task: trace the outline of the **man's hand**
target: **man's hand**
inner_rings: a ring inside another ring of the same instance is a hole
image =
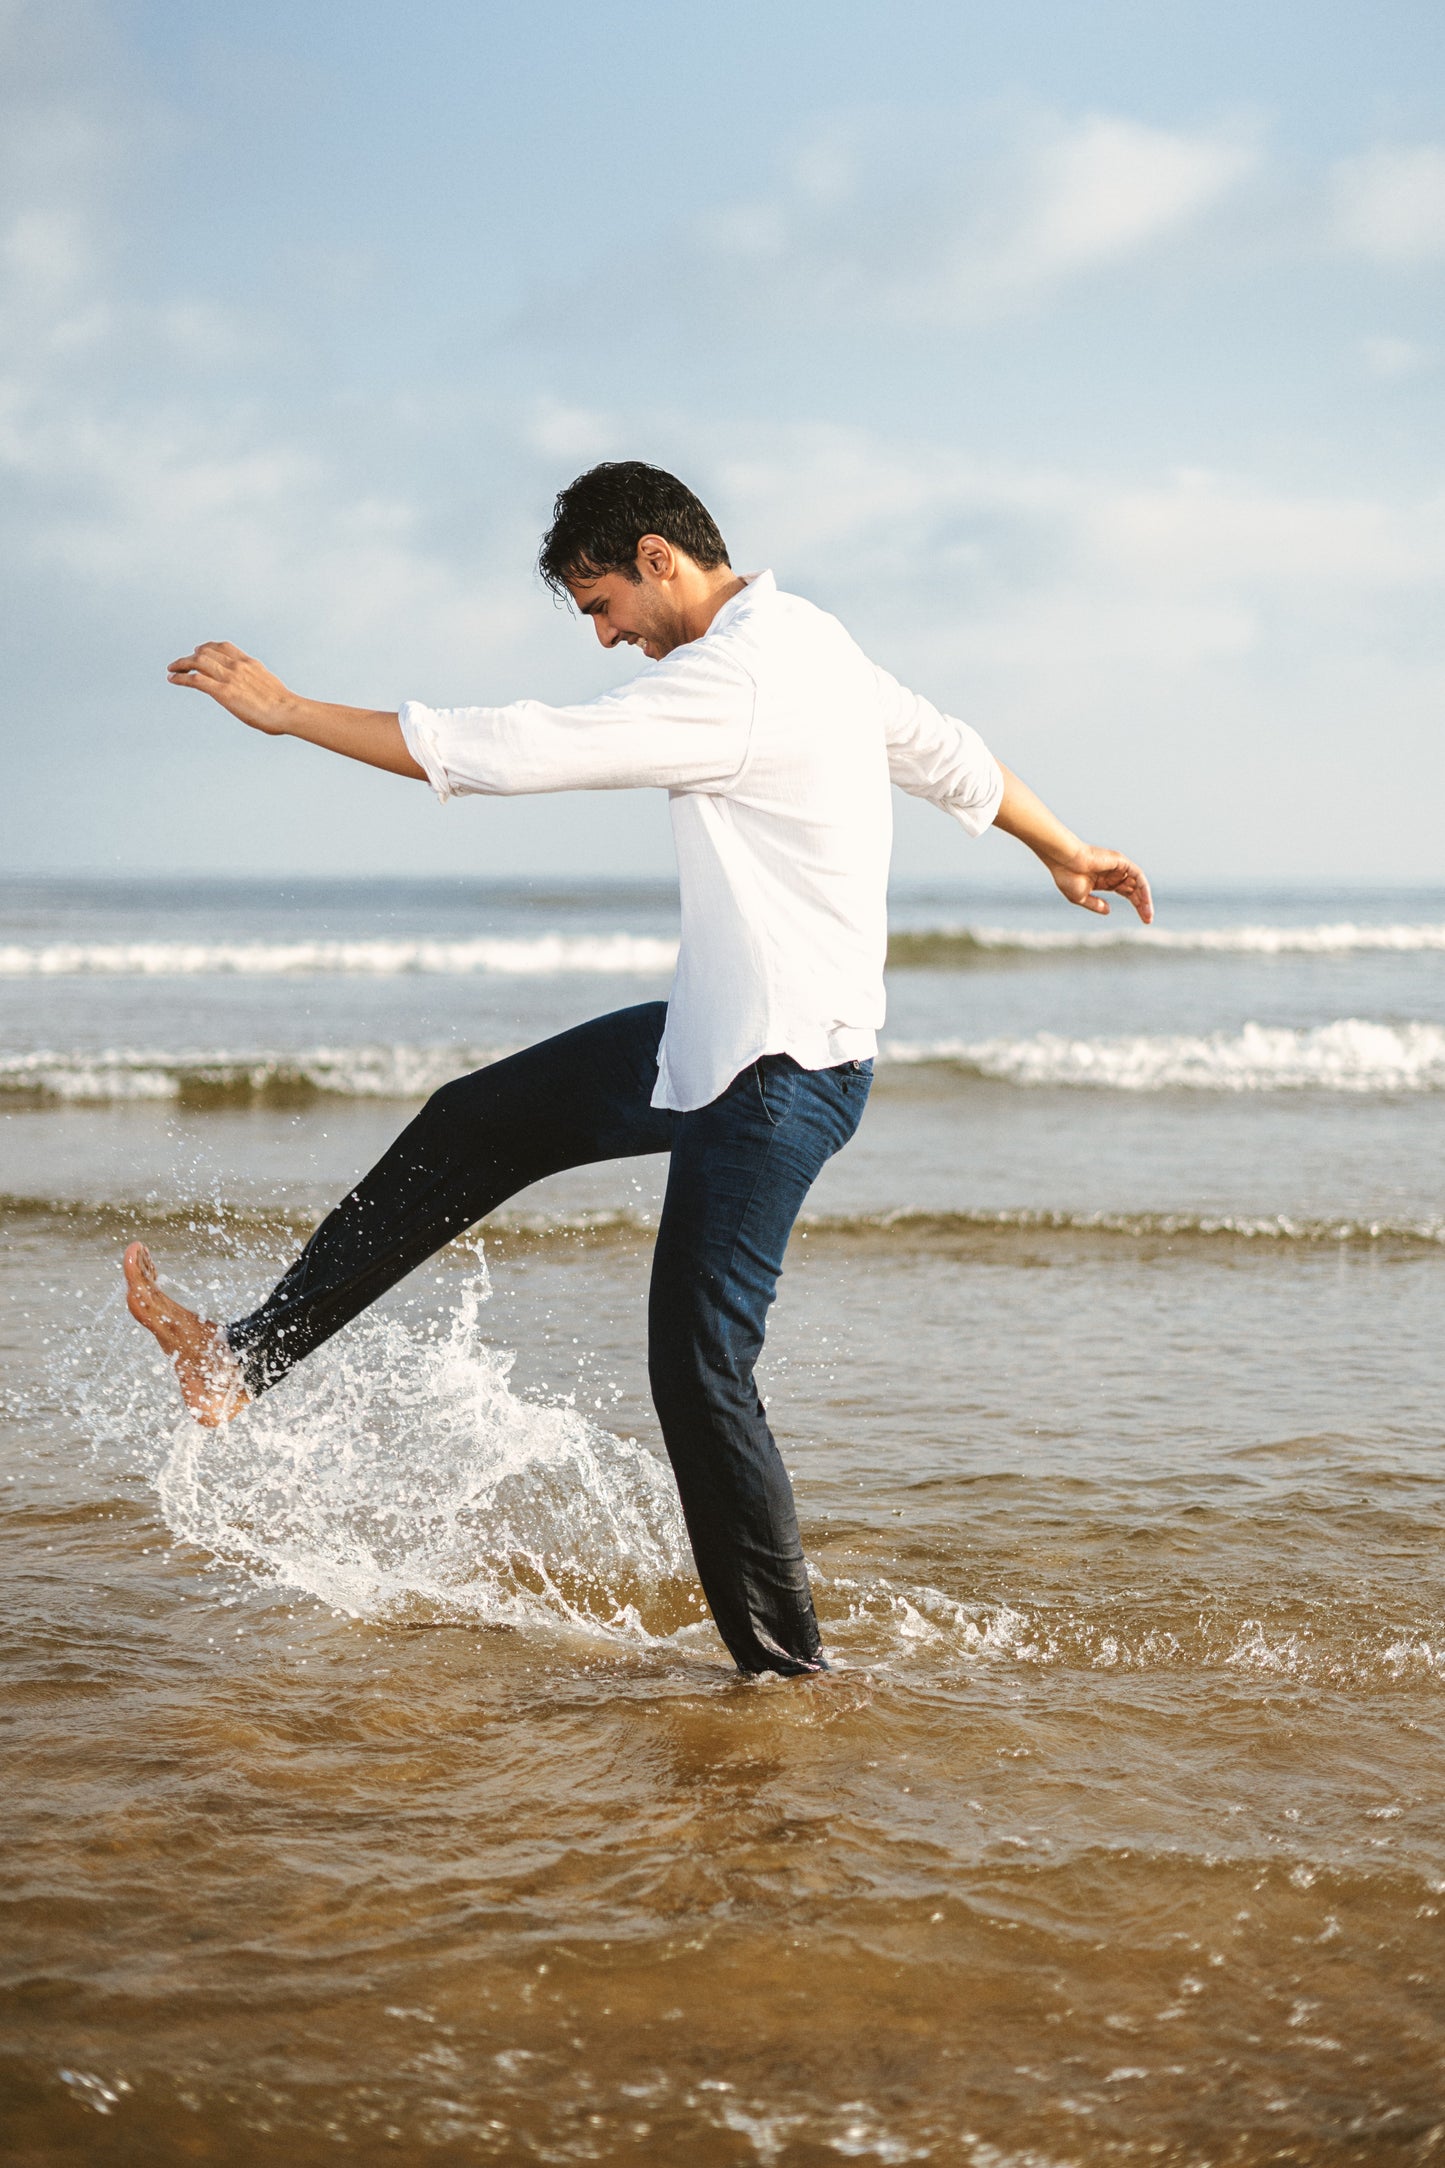
[[[246,725],[268,735],[289,735],[390,773],[425,781],[426,773],[408,751],[396,712],[356,709],[297,697],[260,663],[230,642],[207,642],[168,665],[168,682],[204,692]]]
[[[1115,892],[1133,905],[1144,924],[1151,924],[1154,914],[1149,885],[1140,868],[1117,852],[1088,845],[1065,827],[1032,790],[1007,768],[1003,768],[1004,792],[994,825],[1023,842],[1041,859],[1067,901],[1102,916],[1110,914],[1106,894]]]
[[[1110,914],[1106,893],[1116,893],[1134,906],[1144,924],[1153,922],[1153,906],[1148,881],[1140,868],[1117,852],[1085,845],[1064,861],[1043,858],[1061,894],[1070,902],[1101,915]]]
[[[285,734],[298,701],[266,667],[230,642],[206,642],[168,666],[168,682],[204,692],[248,726],[271,735]]]

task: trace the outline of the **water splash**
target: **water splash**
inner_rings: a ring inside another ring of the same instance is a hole
[[[132,1457],[152,1483],[173,1536],[243,1570],[259,1585],[306,1593],[351,1616],[415,1623],[483,1622],[521,1627],[566,1627],[636,1642],[665,1638],[702,1616],[671,1472],[636,1439],[615,1437],[568,1404],[524,1399],[510,1385],[513,1355],[486,1342],[480,1324],[489,1289],[481,1257],[451,1311],[428,1331],[393,1313],[359,1319],[226,1430],[210,1432],[167,1412],[158,1424],[152,1394],[132,1391],[111,1417]]]

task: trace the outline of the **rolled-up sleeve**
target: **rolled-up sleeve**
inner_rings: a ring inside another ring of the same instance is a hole
[[[412,700],[399,710],[406,745],[442,800],[461,794],[510,795],[592,789],[720,790],[737,775],[747,757],[755,704],[754,680],[731,657],[690,646],[644,669],[626,685],[597,700],[572,706],[551,706],[530,699],[498,707],[434,708]]]
[[[879,689],[884,708],[889,770],[892,782],[912,795],[928,800],[960,823],[971,836],[980,834],[992,824],[1001,804],[1004,789],[1002,770],[974,728],[943,713],[879,668]]]

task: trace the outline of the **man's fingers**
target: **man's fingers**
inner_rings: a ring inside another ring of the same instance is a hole
[[[168,667],[168,682],[184,689],[198,690],[223,702],[236,695],[236,681],[234,673],[220,666],[208,656],[199,655],[180,658]]]
[[[168,682],[188,689],[199,690],[221,700],[234,691],[238,674],[237,665],[249,660],[231,642],[200,642],[195,650],[172,661],[167,668]]]
[[[167,668],[171,673],[195,670],[199,665],[224,672],[228,665],[251,660],[230,642],[199,642],[196,649],[170,663]]]
[[[1124,891],[1134,906],[1141,920],[1146,924],[1151,923],[1153,915],[1152,897],[1148,880],[1140,868],[1131,864],[1128,868],[1129,879]]]
[[[1129,864],[1117,884],[1117,890],[1131,902],[1143,923],[1152,923],[1153,913],[1152,897],[1147,879],[1139,868]]]
[[[1143,923],[1152,924],[1154,914],[1152,897],[1148,881],[1141,868],[1120,857],[1111,864],[1099,869],[1091,878],[1093,891],[1120,894],[1132,904]],[[1096,904],[1092,908],[1102,908]]]

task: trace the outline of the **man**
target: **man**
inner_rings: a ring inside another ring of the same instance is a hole
[[[444,1086],[312,1238],[263,1305],[222,1329],[164,1295],[140,1243],[125,1253],[129,1309],[173,1359],[186,1405],[202,1424],[221,1424],[419,1263],[526,1185],[565,1167],[652,1151],[672,1154],[649,1298],[649,1378],[704,1591],[724,1642],[744,1673],[825,1670],[790,1488],[753,1376],[791,1227],[821,1166],[852,1136],[864,1109],[882,1019],[892,782],[938,805],[972,835],[993,823],[1032,848],[1069,902],[1106,914],[1111,890],[1153,918],[1145,876],[1121,854],[1083,845],[978,739],[871,663],[834,618],[777,588],[771,574],[736,576],[717,526],[697,498],[670,474],[631,460],[597,466],[561,493],[538,561],[545,580],[593,621],[603,647],[640,646],[650,666],[591,704],[376,712],[302,700],[232,644],[207,642],[169,666],[170,682],[205,692],[250,728],[315,744],[432,786],[439,796],[647,787],[668,789],[680,875],[681,945],[671,997],[599,1019]]]

